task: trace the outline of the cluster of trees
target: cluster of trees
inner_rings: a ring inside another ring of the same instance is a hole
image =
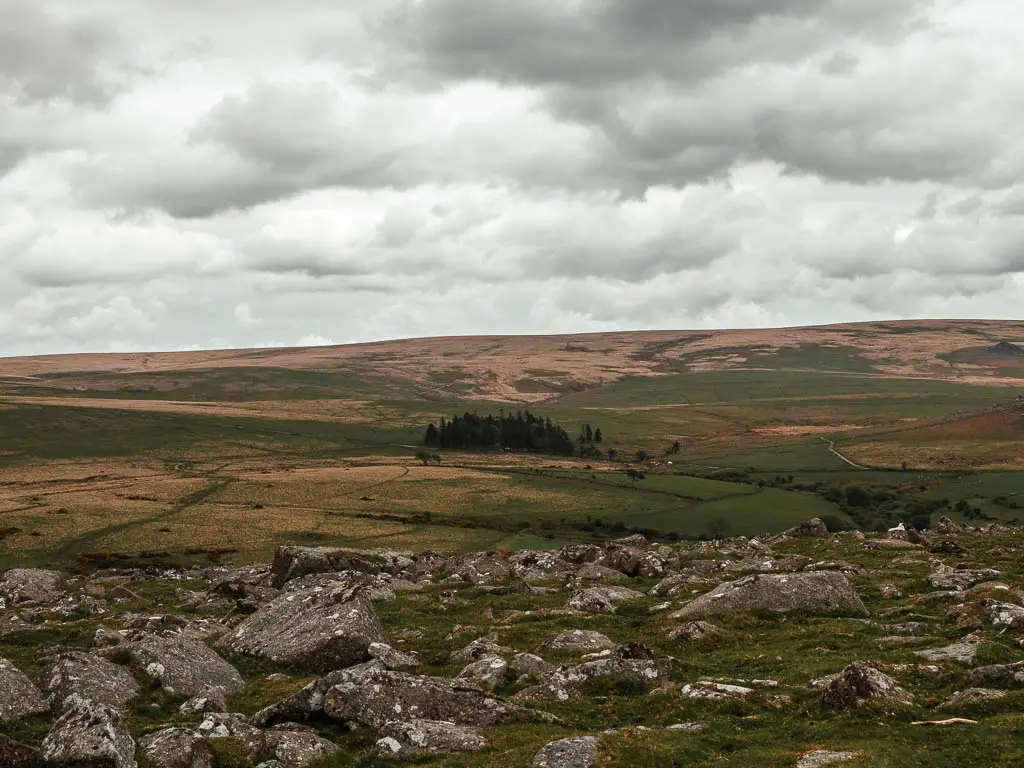
[[[431,448],[462,450],[476,450],[499,449],[530,451],[558,455],[576,455],[576,444],[565,429],[553,423],[550,418],[543,418],[529,412],[520,411],[515,414],[488,415],[482,416],[468,412],[460,416],[456,415],[449,420],[442,418],[439,425],[429,424],[424,437],[424,444]],[[600,429],[594,430],[586,424],[581,434],[580,448],[602,441]]]
[[[581,428],[580,432],[576,439],[579,449],[580,456],[585,457],[594,457],[600,455],[600,450],[598,446],[603,442],[603,436],[600,428],[595,429],[589,424],[584,424]]]

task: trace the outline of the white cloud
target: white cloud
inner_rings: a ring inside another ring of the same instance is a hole
[[[317,335],[305,335],[296,342],[296,346],[301,347],[328,346],[334,345],[335,343],[332,339]]]
[[[670,0],[569,4],[564,13],[538,1],[509,6],[454,0],[419,0],[415,9],[367,1],[300,0],[301,13],[265,0],[247,2],[243,24],[234,0],[187,4],[161,0],[128,6],[114,0],[56,0],[41,7],[16,0],[22,24],[0,32],[0,354],[119,348],[243,347],[291,339],[313,344],[425,335],[789,324],[912,316],[1019,317],[1024,287],[1024,145],[1017,138],[1024,115],[1018,84],[1024,5],[994,0],[829,0],[689,5]],[[494,13],[534,34],[496,37]],[[690,19],[693,44],[680,45],[670,20]]]

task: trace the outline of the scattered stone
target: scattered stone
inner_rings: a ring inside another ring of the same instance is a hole
[[[377,642],[369,643],[368,650],[368,655],[372,658],[378,661],[388,669],[397,669],[416,666],[420,664],[419,658],[411,654],[402,652],[385,643]]]
[[[535,755],[532,765],[536,768],[592,768],[596,765],[597,751],[597,738],[592,736],[586,736],[563,739],[549,743]]]
[[[532,678],[536,680],[544,680],[553,675],[558,668],[536,655],[528,653],[519,653],[514,656],[509,664],[509,668],[521,678]]]
[[[785,575],[760,574],[721,584],[710,592],[697,598],[672,615],[671,618],[700,618],[731,613],[774,614],[798,612],[807,615],[821,615],[868,616],[866,608],[843,574],[832,572],[805,572]]]
[[[19,670],[8,660],[0,657],[0,724],[12,723],[33,715],[49,712],[50,706],[39,689]]]
[[[590,587],[574,594],[565,606],[570,610],[592,613],[612,614],[616,612],[616,607],[618,603],[643,597],[642,593],[625,587],[610,585]]]
[[[701,680],[691,684],[685,685],[680,692],[683,698],[712,701],[722,701],[732,699],[745,699],[749,694],[754,693],[754,689],[748,687],[721,683],[709,680]]]
[[[246,684],[236,669],[203,643],[176,636],[149,635],[129,644],[129,651],[140,666],[168,692],[188,697],[202,696],[213,688],[219,688],[225,695],[230,696],[241,692]]]
[[[384,724],[380,730],[380,738],[376,744],[378,754],[383,757],[447,754],[454,752],[479,752],[487,747],[486,739],[478,729],[446,721],[412,720],[410,721],[390,721]]]
[[[0,596],[5,597],[9,605],[45,604],[59,601],[65,595],[63,587],[65,580],[64,574],[51,570],[30,568],[26,569],[15,568],[5,572],[0,580]]]
[[[953,661],[969,664],[973,662],[979,647],[983,640],[974,636],[969,636],[963,640],[943,647],[916,651],[915,655],[926,660],[934,662]]]
[[[224,712],[228,710],[228,703],[224,688],[217,687],[209,689],[200,695],[194,696],[180,706],[178,711],[184,716],[217,712]]]
[[[858,755],[854,752],[842,751],[815,750],[802,756],[796,764],[796,768],[824,768],[838,763],[845,762],[855,759]]]
[[[498,686],[504,679],[505,673],[508,668],[508,663],[499,656],[486,656],[466,666],[458,675],[456,679],[474,683],[486,689],[491,690]]]
[[[264,733],[264,740],[260,756],[269,755],[284,768],[303,768],[311,764],[323,761],[339,753],[339,747],[332,742],[320,737],[314,729],[292,724],[288,724],[276,727]]]
[[[671,630],[668,635],[669,640],[685,640],[693,642],[699,642],[712,638],[719,637],[723,635],[722,631],[715,625],[705,621],[693,621],[682,625]]]
[[[369,658],[369,645],[374,642],[387,643],[384,631],[369,601],[362,596],[360,587],[340,582],[330,587],[313,587],[292,591],[277,598],[246,619],[222,643],[234,651],[270,660],[289,667],[314,672],[326,672],[364,662]]]
[[[907,540],[895,538],[888,538],[884,539],[873,539],[865,541],[865,546],[873,549],[886,550],[923,550],[924,546]]]
[[[999,571],[992,569],[974,569],[964,566],[953,568],[941,563],[929,577],[930,584],[937,589],[945,589],[964,590],[974,585],[997,577],[1001,575]]]
[[[379,728],[397,717],[449,721],[463,725],[486,726],[509,721],[519,712],[518,707],[485,693],[475,686],[462,681],[436,677],[420,676],[385,669],[376,662],[341,671],[339,679],[323,696],[323,711],[328,717],[345,722],[355,722]]]
[[[611,639],[599,632],[587,630],[571,630],[557,636],[541,646],[539,650],[546,651],[573,651],[582,652],[597,651],[614,648],[615,644]]]
[[[781,535],[794,538],[827,538],[829,534],[828,530],[824,522],[819,518],[815,517],[788,530]]]
[[[843,709],[878,702],[893,704],[912,705],[914,700],[912,695],[900,687],[894,679],[883,673],[869,662],[858,661],[849,665],[826,686],[823,696],[823,702],[826,706]]]
[[[213,768],[213,755],[204,738],[191,730],[176,727],[159,731],[146,736],[139,741],[139,748],[142,755],[153,768]]]
[[[83,697],[75,693],[69,696],[64,705],[64,711],[42,743],[42,755],[48,766],[74,768],[92,767],[101,768],[137,768],[135,757],[135,744],[119,711],[112,707]]]
[[[971,671],[970,676],[971,682],[976,683],[1002,684],[1003,685],[1024,684],[1024,661],[1003,665],[992,665],[979,668]]]
[[[49,704],[57,712],[64,712],[67,700],[75,696],[117,709],[121,708],[138,695],[139,689],[135,679],[129,670],[96,655],[73,651],[67,651],[59,655],[44,667],[40,677],[42,690],[46,693]]]
[[[1007,695],[1005,691],[983,688],[970,688],[956,693],[949,699],[938,706],[939,709],[944,709],[953,708],[1003,698]]]

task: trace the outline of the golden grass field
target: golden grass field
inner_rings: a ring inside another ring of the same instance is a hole
[[[414,458],[425,424],[444,414],[525,407],[549,415],[572,432],[585,422],[605,427],[606,444],[626,460],[641,448],[657,459],[674,440],[682,443],[681,465],[693,472],[764,464],[764,469],[850,471],[818,438],[835,439],[854,462],[875,468],[898,469],[904,461],[923,471],[1024,471],[1024,422],[1017,396],[1024,393],[1024,363],[990,352],[996,342],[1024,343],[1024,323],[1004,321],[915,321],[747,331],[633,332],[555,336],[422,339],[319,348],[140,354],[75,355],[0,359],[0,557],[65,561],[87,552],[170,552],[230,549],[236,559],[265,559],[282,540],[451,551],[494,546],[545,545],[540,530],[518,532],[525,522],[613,514],[646,503],[647,495],[547,481],[534,471],[583,470],[588,461],[507,453],[445,455],[442,465],[424,466]],[[622,464],[596,462],[592,472],[623,472]],[[651,515],[665,515],[672,501],[665,496]]]

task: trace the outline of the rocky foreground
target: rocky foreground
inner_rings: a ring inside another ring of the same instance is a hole
[[[829,534],[818,520],[774,537],[663,545],[635,536],[604,544],[578,544],[555,551],[491,552],[459,556],[281,546],[271,565],[221,566],[187,570],[107,570],[85,575],[38,569],[11,569],[0,575],[0,766],[39,766],[183,768],[418,765],[579,767],[729,764],[767,766],[1014,765],[1024,760],[1024,534],[1002,527],[966,529],[944,519],[933,533]]]

